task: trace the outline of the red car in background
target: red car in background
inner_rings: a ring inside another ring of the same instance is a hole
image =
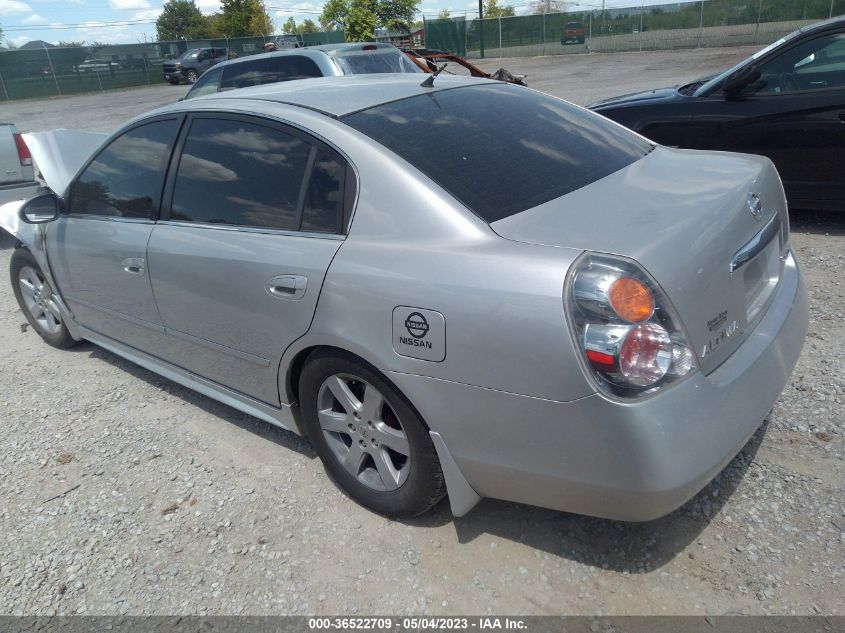
[[[562,33],[560,41],[563,46],[570,43],[584,44],[586,35],[586,30],[582,22],[570,22],[565,25]]]

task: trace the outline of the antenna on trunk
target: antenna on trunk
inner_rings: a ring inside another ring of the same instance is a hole
[[[439,67],[436,71],[429,75],[419,86],[428,88],[433,87],[435,78],[445,69],[448,63],[444,63],[443,66]]]

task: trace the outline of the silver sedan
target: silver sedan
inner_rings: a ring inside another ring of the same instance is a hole
[[[421,86],[419,76],[382,75],[307,80],[221,93],[160,108],[129,123],[105,141],[60,132],[28,136],[28,142],[52,192],[0,210],[0,224],[19,238],[10,273],[20,306],[35,331],[49,344],[64,348],[84,339],[263,420],[309,437],[332,478],[352,499],[394,518],[419,515],[448,495],[454,515],[464,515],[484,496],[623,520],[647,520],[670,512],[700,490],[744,446],[780,394],[801,351],[807,324],[807,299],[798,265],[790,249],[788,216],[780,178],[767,158],[664,148],[584,109],[526,88],[484,80],[442,76]]]

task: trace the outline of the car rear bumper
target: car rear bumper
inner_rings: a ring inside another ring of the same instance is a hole
[[[637,402],[620,403],[596,394],[570,402],[556,402],[407,374],[388,374],[417,407],[432,429],[441,435],[466,481],[480,495],[583,514],[630,521],[645,521],[667,514],[692,497],[726,466],[753,434],[780,395],[801,352],[808,322],[808,302],[799,266],[790,255],[778,289],[765,316],[740,348],[709,376],[699,373],[663,392]]]

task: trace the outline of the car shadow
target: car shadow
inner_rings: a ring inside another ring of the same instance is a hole
[[[835,236],[841,236],[845,235],[845,214],[831,211],[820,211],[790,210],[790,231],[794,233],[804,233],[821,234]]]
[[[233,408],[137,365],[111,352],[89,342],[85,341],[67,351],[88,354],[90,358],[103,361],[132,376],[154,387],[202,410],[218,418],[222,421],[234,425],[263,439],[274,443],[283,448],[292,450],[306,457],[313,459],[316,455],[307,439]]]
[[[609,520],[544,509],[515,503],[486,499],[464,517],[453,519],[447,501],[439,505],[432,514],[405,523],[422,527],[437,527],[453,522],[459,542],[467,543],[484,534],[524,544],[551,555],[583,564],[624,573],[641,574],[659,569],[685,550],[688,545],[696,540],[734,493],[747,473],[768,429],[768,419],[761,426],[733,460],[703,490],[681,507],[668,515],[648,522],[636,523]]]

